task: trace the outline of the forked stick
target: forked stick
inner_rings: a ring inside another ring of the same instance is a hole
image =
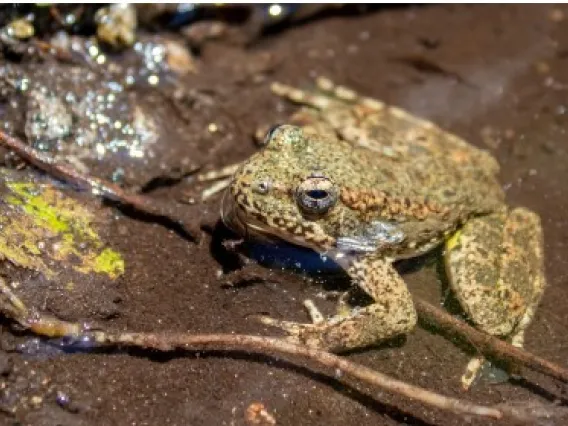
[[[467,415],[532,424],[542,415],[549,417],[564,414],[564,410],[549,406],[516,407],[509,405],[486,406],[475,404],[465,400],[446,396],[396,379],[328,352],[288,342],[282,339],[249,335],[227,334],[212,334],[194,335],[186,333],[149,333],[115,332],[100,329],[94,330],[83,324],[68,322],[30,310],[25,305],[12,291],[0,276],[0,291],[3,313],[23,327],[35,333],[52,337],[65,337],[96,346],[113,346],[132,347],[162,351],[185,350],[244,350],[264,354],[279,353],[307,359],[333,371],[333,375],[336,380],[343,380],[344,376],[350,376],[370,385],[423,403],[423,404],[460,415]]]

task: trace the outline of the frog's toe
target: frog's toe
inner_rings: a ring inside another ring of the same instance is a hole
[[[474,382],[479,376],[481,370],[485,363],[485,358],[482,356],[476,356],[470,360],[468,364],[464,373],[461,378],[461,383],[462,387],[465,391],[469,390]]]
[[[279,320],[268,316],[259,316],[258,319],[262,324],[273,327],[279,328],[291,335],[298,335],[300,331],[302,324],[290,321],[283,320]]]
[[[476,381],[477,382],[482,376],[487,383],[496,384],[507,382],[511,377],[521,377],[521,371],[519,366],[515,364],[495,365],[485,360],[483,356],[479,355],[470,359],[465,371],[461,378],[461,386],[464,391],[468,391]]]
[[[303,344],[311,347],[324,348],[321,339],[317,337],[319,335],[318,330],[319,326],[312,324],[305,324],[282,320],[275,319],[267,316],[261,316],[257,318],[265,325],[279,328],[286,332],[288,335],[285,339],[286,341],[297,344]]]
[[[279,96],[287,99],[298,104],[307,105],[320,110],[324,110],[330,107],[334,101],[327,96],[314,93],[308,91],[304,91],[300,89],[277,82],[273,82],[271,86],[272,92]]]
[[[306,299],[303,304],[311,318],[313,324],[320,324],[326,321],[324,316],[312,300]]]

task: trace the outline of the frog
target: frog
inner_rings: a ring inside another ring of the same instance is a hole
[[[449,286],[467,317],[477,329],[522,348],[526,329],[532,322],[546,285],[543,255],[543,232],[539,215],[525,207],[509,207],[498,179],[499,164],[489,151],[477,147],[429,120],[416,116],[404,109],[358,93],[321,75],[315,79],[315,88],[305,90],[277,82],[271,84],[273,94],[300,106],[285,123],[275,126],[267,132],[261,149],[234,168],[221,203],[221,218],[226,226],[239,234],[270,241],[282,241],[311,249],[333,260],[347,272],[353,286],[362,290],[373,300],[369,305],[348,307],[341,297],[337,313],[326,318],[310,300],[305,301],[312,323],[300,323],[264,316],[260,318],[264,324],[282,329],[288,341],[334,352],[341,352],[366,348],[397,336],[409,334],[417,324],[417,315],[409,289],[395,266],[395,262],[420,256],[440,247]],[[471,359],[461,379],[462,388],[469,389],[486,362],[481,354]]]

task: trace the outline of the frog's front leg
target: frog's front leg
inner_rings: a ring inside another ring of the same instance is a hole
[[[518,347],[522,346],[525,329],[530,324],[546,284],[543,263],[543,241],[540,220],[536,214],[524,208],[518,208],[511,211],[503,210],[484,217],[475,218],[466,223],[456,234],[447,241],[445,259],[451,286],[465,311],[478,328],[490,334],[505,338]],[[483,358],[479,356],[471,360],[466,372],[462,378],[462,384],[465,389],[470,387],[484,362]]]
[[[280,327],[290,334],[289,340],[295,342],[336,352],[369,346],[386,339],[411,331],[415,326],[417,319],[416,313],[411,296],[403,280],[388,260],[380,259],[371,254],[354,260],[347,270],[354,283],[358,285],[373,298],[374,303],[363,308],[354,308],[348,315],[340,314],[323,320],[310,308],[312,319],[316,320],[311,324],[302,324],[263,317],[262,322],[268,325]]]

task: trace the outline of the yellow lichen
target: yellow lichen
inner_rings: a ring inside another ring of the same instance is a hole
[[[462,232],[458,230],[450,237],[446,240],[445,246],[448,251],[450,251],[453,249],[458,245]]]
[[[108,248],[106,248],[96,257],[93,265],[93,269],[97,272],[105,272],[109,274],[111,278],[115,278],[120,275],[124,274],[124,262],[120,254],[113,250]]]
[[[49,278],[55,276],[54,261],[62,267],[69,266],[75,270],[86,274],[94,272],[108,275],[112,280],[124,273],[124,262],[120,253],[106,246],[94,228],[96,218],[92,211],[77,201],[48,184],[40,184],[14,180],[4,172],[4,184],[8,190],[3,199],[4,206],[0,215],[0,255],[17,265],[41,272]]]

